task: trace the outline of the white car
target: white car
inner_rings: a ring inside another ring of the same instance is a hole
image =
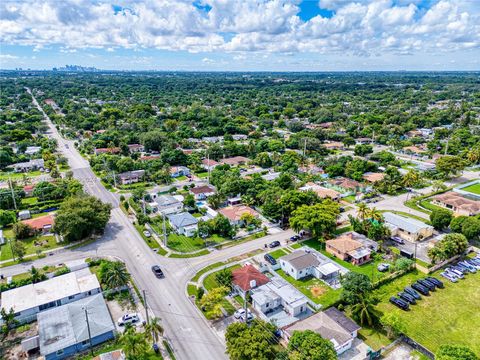
[[[137,313],[129,313],[131,314],[126,314],[122,316],[122,317],[118,319],[118,324],[119,326],[123,326],[127,324],[134,324],[140,321],[139,317]]]
[[[245,312],[246,312],[244,308],[242,308],[235,311],[234,316],[236,319],[240,319],[244,320],[245,318]],[[253,318],[253,314],[248,309],[248,316],[247,314],[248,320],[252,320]]]
[[[148,238],[152,236],[151,235],[150,231],[146,230],[143,231],[144,236]]]

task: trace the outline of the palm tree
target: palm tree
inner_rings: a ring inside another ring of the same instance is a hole
[[[369,209],[366,204],[362,202],[358,206],[358,217],[362,220],[364,220],[369,212]]]
[[[374,207],[371,209],[369,209],[369,213],[368,216],[373,220],[380,221],[378,222],[382,221],[383,217],[380,211],[379,211]]]
[[[404,186],[410,188],[418,184],[420,180],[420,176],[419,173],[413,170],[409,170],[404,176],[402,181]]]
[[[148,345],[147,340],[145,334],[136,332],[134,327],[132,327],[125,330],[124,334],[120,337],[120,343],[122,344],[123,350],[128,360],[134,360],[143,358],[146,354],[148,350]]]
[[[5,308],[1,308],[0,311],[0,317],[2,318],[3,324],[0,328],[0,332],[2,333],[3,337],[3,338],[7,337],[11,329],[13,329],[18,323],[18,322],[15,317],[15,313],[13,309],[11,307],[9,311],[8,310],[7,312]]]
[[[106,287],[110,289],[115,289],[127,285],[130,279],[130,276],[126,269],[125,264],[119,261],[112,262],[103,262],[100,268],[100,277],[101,281]]]
[[[476,148],[469,150],[467,153],[467,158],[471,163],[475,164],[479,162],[480,160],[480,148]]]
[[[163,335],[164,331],[163,327],[160,323],[160,319],[156,317],[153,317],[145,327],[146,335],[148,339],[154,342],[156,342],[159,337]]]
[[[351,306],[352,317],[356,320],[362,325],[367,325],[371,327],[377,321],[378,317],[374,307],[377,301],[373,297],[369,296],[362,295],[357,303]]]
[[[33,266],[32,266],[30,270],[30,274],[32,282],[33,283],[37,283],[45,279],[45,275],[40,273],[38,269]]]

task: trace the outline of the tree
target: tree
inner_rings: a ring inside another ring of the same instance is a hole
[[[373,152],[373,147],[370,145],[358,144],[360,145],[356,145],[354,149],[354,154],[357,156],[364,156]]]
[[[448,227],[451,221],[453,216],[451,211],[441,208],[437,208],[439,209],[434,209],[430,214],[430,221],[433,227],[438,230],[442,230]]]
[[[421,177],[418,171],[413,170],[409,170],[403,177],[403,184],[404,186],[409,188],[417,186],[421,181]]]
[[[234,322],[228,326],[225,334],[226,346],[227,348],[226,352],[231,360],[271,360],[275,359],[276,351],[274,347],[276,343],[275,331],[275,327],[270,323],[265,322],[261,320],[253,320],[249,326],[243,322]]]
[[[439,180],[434,180],[436,181],[432,182],[432,188],[434,192],[437,192],[442,191],[447,189],[447,187],[443,181]]]
[[[359,273],[353,272],[347,272],[347,274],[341,278],[342,292],[341,297],[345,303],[350,304],[354,304],[360,301],[363,295],[369,292],[372,288],[372,284],[370,278],[366,275]]]
[[[0,210],[0,228],[8,225],[15,222],[16,220],[15,212],[14,211],[4,210]]]
[[[15,257],[19,260],[21,261],[25,255],[26,253],[26,246],[20,241],[17,240],[10,243],[13,255]]]
[[[7,337],[11,329],[13,329],[18,323],[18,322],[15,318],[15,311],[11,307],[8,312],[5,308],[0,308],[0,318],[2,319],[3,323],[1,327],[1,332],[4,338]]]
[[[387,335],[390,339],[395,337],[405,332],[406,328],[405,325],[397,313],[393,312],[387,312],[381,317],[380,321],[387,333]]]
[[[434,262],[442,261],[450,258],[456,255],[463,254],[466,250],[468,246],[468,240],[463,234],[453,233],[448,234],[442,239],[436,243],[434,247],[428,250],[428,255],[432,260]]]
[[[164,331],[163,327],[160,323],[160,319],[156,317],[153,317],[145,327],[146,336],[152,341],[156,343],[157,342],[159,337],[163,335]]]
[[[461,345],[441,344],[436,354],[435,359],[438,360],[477,360],[479,359],[475,353],[469,347]]]
[[[99,270],[100,280],[108,289],[116,289],[120,287],[126,286],[130,280],[130,276],[126,268],[125,264],[119,261],[102,261],[101,265]]]
[[[95,233],[102,233],[110,217],[111,205],[103,203],[95,197],[91,196],[82,196],[67,199],[59,208],[55,221],[54,230],[63,236],[66,241],[77,241],[85,238]]]
[[[32,266],[29,272],[30,272],[30,278],[33,284],[44,280],[47,278],[46,275],[41,273],[38,269],[33,266]]]
[[[322,338],[319,334],[311,330],[306,330],[304,331],[294,331],[288,343],[288,355],[290,360],[337,360],[337,354],[332,342],[330,340]]]
[[[196,204],[194,196],[191,194],[187,194],[185,197],[183,202],[185,207],[192,209],[194,209],[196,206]]]
[[[128,327],[120,338],[120,342],[122,345],[123,350],[128,360],[137,360],[144,359],[148,351],[148,345],[147,340],[145,334],[141,333],[137,333],[135,327]]]
[[[448,178],[452,175],[456,175],[460,172],[465,168],[466,164],[465,160],[464,160],[458,156],[447,155],[440,157],[436,160],[435,166],[436,164],[436,170],[441,173],[444,178]]]
[[[201,308],[206,314],[207,318],[219,318],[222,314],[222,302],[225,296],[230,290],[225,286],[221,286],[216,288],[211,289],[207,294],[203,296],[199,302]]]
[[[215,280],[221,285],[226,287],[231,290],[232,286],[233,275],[231,270],[226,268],[221,270],[215,274]]]
[[[13,224],[13,232],[15,239],[19,240],[20,239],[26,239],[33,236],[35,233],[35,231],[30,225],[20,222]]]
[[[414,264],[414,260],[403,257],[399,257],[395,262],[395,263],[394,267],[396,271],[403,271],[408,269]]]
[[[377,313],[375,309],[375,305],[379,302],[371,296],[365,294],[359,297],[359,301],[351,306],[351,311],[352,317],[362,325],[367,325],[371,327],[378,321],[378,317]]]
[[[331,201],[325,201],[322,203],[311,205],[305,205],[301,206],[295,210],[290,218],[290,225],[295,231],[299,232],[302,230],[310,230],[314,236],[324,236],[333,233],[336,227],[336,221],[339,214],[339,208],[338,204]]]
[[[358,208],[357,212],[358,216],[361,220],[364,220],[367,216],[368,212],[369,214],[369,209],[366,203],[362,202],[358,204],[357,208]]]
[[[479,237],[480,235],[480,219],[479,219],[475,217],[469,217],[463,221],[462,225],[462,229],[461,233],[470,241],[475,239]]]
[[[450,223],[450,230],[453,232],[458,233],[462,233],[462,227],[465,220],[469,218],[470,217],[464,216],[460,216],[456,217],[453,217]]]

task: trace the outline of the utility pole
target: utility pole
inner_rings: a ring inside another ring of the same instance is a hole
[[[145,195],[142,196],[142,202],[143,214],[145,217],[146,213],[145,200]]]
[[[146,297],[146,292],[147,291],[143,290],[143,297],[145,309],[146,317],[146,323],[148,326],[149,322],[148,307]]]
[[[245,318],[245,322],[248,328],[249,323],[248,318],[248,312],[247,301],[247,297],[249,290],[246,290],[245,293],[244,298],[244,302]]]
[[[209,155],[208,148],[207,151],[207,168],[208,172],[207,179],[207,183],[210,184],[210,168]]]
[[[117,188],[116,178],[115,171],[112,171],[113,175],[114,187]]]
[[[449,143],[449,138],[447,138],[445,150],[444,155],[447,155]]]
[[[89,323],[88,312],[86,307],[85,310],[85,316],[87,325],[89,341],[91,353],[92,357],[93,355],[93,349],[92,345],[91,332]]]
[[[15,209],[15,210],[19,210],[17,209],[17,205],[16,203],[14,191],[11,179],[9,176],[9,182],[11,193],[12,198]]]
[[[167,247],[167,236],[166,232],[165,215],[163,211],[162,214],[162,218],[163,220],[162,229],[164,240],[164,246]]]

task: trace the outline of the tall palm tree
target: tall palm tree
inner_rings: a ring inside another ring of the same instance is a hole
[[[143,358],[146,354],[148,350],[148,345],[147,340],[145,334],[136,332],[134,327],[132,327],[125,330],[124,334],[120,337],[120,343],[122,344],[123,350],[128,360],[135,360]]]
[[[100,269],[100,277],[101,281],[107,288],[111,289],[115,289],[129,284],[130,276],[126,269],[125,264],[119,261],[115,261],[113,262],[103,262]]]
[[[351,306],[352,317],[356,320],[362,325],[367,325],[371,327],[377,321],[378,317],[374,307],[376,303],[375,299],[369,296],[362,295],[357,303]]]
[[[156,317],[153,317],[145,327],[146,335],[148,339],[154,342],[157,342],[158,338],[163,335],[164,331],[163,327],[160,323],[160,319]]]
[[[366,204],[362,202],[363,203],[358,204],[358,217],[362,220],[364,220],[369,212],[369,209]]]
[[[369,209],[368,216],[373,220],[380,221],[378,222],[382,221],[383,217],[380,211],[379,211],[374,207],[371,209]]]
[[[29,272],[31,277],[32,283],[37,283],[45,279],[45,275],[40,273],[40,271],[36,268],[33,266],[32,266]]]

